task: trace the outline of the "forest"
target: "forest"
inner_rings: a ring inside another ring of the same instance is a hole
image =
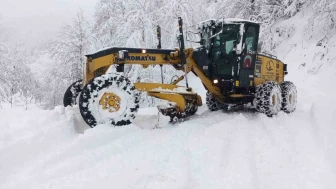
[[[75,17],[60,29],[56,39],[51,40],[37,46],[32,47],[25,44],[19,44],[8,41],[0,34],[0,109],[2,102],[11,103],[13,107],[17,104],[26,104],[35,103],[45,108],[51,108],[62,104],[64,92],[70,84],[82,78],[83,70],[86,60],[84,55],[109,47],[130,47],[157,48],[156,26],[160,26],[162,31],[162,47],[167,49],[178,47],[177,37],[178,33],[177,18],[182,17],[186,28],[191,28],[203,20],[227,18],[240,18],[260,22],[262,26],[261,37],[263,51],[271,53],[280,44],[282,39],[291,35],[293,26],[282,28],[274,28],[273,26],[277,21],[291,18],[307,5],[313,8],[309,24],[305,26],[305,31],[304,35],[308,41],[316,33],[320,33],[322,43],[330,38],[331,33],[336,27],[336,2],[332,0],[196,0],[100,0],[97,4],[93,20],[85,18],[82,10],[79,9]],[[129,78],[134,79],[139,78],[143,81],[156,81],[161,78],[156,76],[155,67],[144,68],[135,66],[128,66],[125,72]],[[165,82],[169,82],[174,75],[178,74],[175,70],[168,67],[164,69]],[[152,99],[147,98],[143,100],[143,105],[153,105]],[[186,47],[192,47],[199,45],[188,41]],[[1,16],[0,18],[0,31],[1,27]]]

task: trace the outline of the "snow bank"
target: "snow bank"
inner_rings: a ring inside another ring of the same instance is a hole
[[[329,105],[334,102],[329,94],[317,91],[311,92],[307,86],[314,86],[309,82],[318,78],[311,77],[306,82],[298,82],[299,102],[297,111],[292,114],[281,113],[273,118],[269,118],[264,115],[251,112],[233,112],[229,113],[202,111],[188,120],[174,125],[168,124],[169,118],[162,117],[158,120],[156,108],[141,109],[133,125],[122,127],[111,127],[107,125],[100,125],[90,130],[81,119],[77,107],[71,108],[58,107],[50,112],[35,107],[30,107],[27,112],[22,108],[5,107],[0,110],[2,131],[0,135],[1,144],[0,149],[0,188],[56,188],[88,189],[95,188],[248,188],[326,188],[335,188],[335,153],[333,149],[336,143],[332,136],[336,134],[334,127],[336,108]],[[191,83],[196,86],[197,80],[191,76]],[[158,124],[160,129],[153,129]]]
[[[78,120],[76,108],[65,108],[59,107],[52,111],[46,111],[35,108],[28,110],[7,108],[1,111],[2,118],[5,122],[5,128],[1,135],[1,148],[0,165],[1,169],[0,188],[120,188],[252,188],[299,188],[332,188],[336,186],[333,169],[330,165],[331,159],[327,158],[324,138],[326,133],[319,129],[323,123],[327,128],[333,125],[327,120],[317,119],[319,108],[314,108],[312,104],[301,104],[297,111],[289,115],[282,113],[273,118],[269,118],[264,115],[251,112],[235,113],[211,112],[207,111],[200,115],[196,115],[190,120],[173,126],[168,124],[167,118],[162,118],[159,125],[161,129],[152,129],[158,121],[154,109],[143,109],[133,125],[125,127],[111,127],[107,125],[99,125],[95,128],[85,130],[84,134],[80,134],[77,127],[84,127]]]

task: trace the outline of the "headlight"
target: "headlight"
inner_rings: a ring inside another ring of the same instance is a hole
[[[214,84],[217,84],[218,82],[217,78],[216,80],[215,78],[213,81]]]

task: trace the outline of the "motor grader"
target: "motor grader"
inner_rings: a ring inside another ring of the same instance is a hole
[[[238,19],[230,19],[208,20],[198,25],[200,40],[200,46],[196,48],[185,48],[182,19],[178,18],[179,34],[179,48],[173,49],[161,49],[161,34],[158,27],[158,34],[159,44],[157,49],[116,47],[103,50],[87,55],[86,69],[83,79],[72,84],[67,90],[64,96],[64,106],[76,104],[76,100],[79,95],[78,104],[82,117],[89,126],[93,127],[98,124],[107,123],[116,126],[128,125],[133,121],[139,108],[140,92],[145,92],[150,96],[168,101],[167,105],[158,106],[159,112],[168,117],[173,121],[193,115],[202,104],[202,99],[188,84],[188,73],[193,72],[201,81],[207,91],[206,104],[209,110],[214,111],[221,109],[228,110],[236,107],[249,105],[257,111],[271,117],[281,111],[288,113],[292,112],[296,109],[297,93],[295,85],[289,81],[284,81],[284,77],[287,73],[287,65],[282,62],[272,55],[258,52],[260,23]],[[185,73],[177,79],[171,83],[151,83],[137,82],[133,83],[123,75],[124,67],[129,64],[140,65],[146,67],[153,65],[169,65]],[[185,86],[176,85],[185,79]],[[110,71],[113,65],[116,71]]]

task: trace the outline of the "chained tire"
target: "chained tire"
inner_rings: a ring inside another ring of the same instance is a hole
[[[77,103],[77,98],[78,96],[81,92],[83,87],[82,86],[82,80],[79,80],[75,82],[68,87],[64,95],[63,101],[64,107],[76,105]]]
[[[139,107],[139,103],[140,95],[133,85],[130,80],[123,76],[118,74],[106,74],[101,76],[100,76],[93,79],[85,85],[79,99],[79,106],[80,112],[83,118],[88,125],[93,128],[98,124],[110,124],[114,126],[123,126],[131,124],[134,119]]]
[[[222,104],[215,99],[209,91],[207,91],[206,96],[206,102],[207,106],[210,111],[215,111],[222,110],[226,112],[230,111],[230,107],[231,106]]]
[[[293,82],[287,81],[285,81],[280,84],[280,85],[282,93],[282,103],[281,110],[285,112],[286,113],[290,113],[295,111],[297,102],[297,91],[296,87]]]
[[[207,106],[210,111],[219,111],[217,110],[221,109],[220,103],[215,99],[209,91],[207,91],[206,96],[206,104]]]
[[[266,114],[268,117],[272,117],[274,115],[278,114],[278,113],[281,109],[282,101],[281,94],[281,90],[280,85],[273,81],[268,81],[258,86],[257,87],[255,97],[255,105],[256,109],[258,112]]]

